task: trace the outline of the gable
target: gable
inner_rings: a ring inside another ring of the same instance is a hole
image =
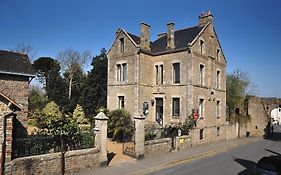
[[[128,33],[123,29],[119,29],[119,30],[116,35],[116,37],[111,47],[108,52],[108,55],[109,57],[113,55],[114,54],[119,54],[135,52],[138,47],[138,46],[140,39],[136,36],[132,34]],[[120,39],[123,38],[124,40],[124,52],[121,52],[120,43]]]
[[[204,51],[209,54],[206,56],[210,56],[214,58],[217,58],[217,51],[218,49],[220,53],[220,60],[224,63],[226,63],[226,59],[223,53],[223,50],[221,46],[213,25],[209,25],[209,24],[205,26],[205,27],[194,40],[191,44],[192,50],[195,52],[200,52],[200,42],[203,41],[204,43]]]
[[[6,112],[11,111],[21,111],[22,109],[22,107],[10,98],[1,92],[0,93],[0,98],[1,108],[6,110]]]

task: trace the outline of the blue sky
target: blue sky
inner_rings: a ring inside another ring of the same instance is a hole
[[[0,15],[1,19],[0,38],[0,49],[8,50],[15,47],[17,43],[24,42],[33,46],[36,51],[37,57],[44,56],[50,56],[55,58],[59,52],[67,48],[72,48],[81,51],[91,50],[92,55],[98,55],[101,48],[109,49],[114,39],[117,28],[123,28],[128,31],[138,35],[140,31],[139,22],[145,22],[151,25],[151,40],[155,39],[157,34],[166,31],[166,24],[174,21],[176,29],[180,29],[198,24],[198,17],[201,12],[211,10],[214,16],[216,31],[228,62],[227,68],[227,72],[231,72],[236,69],[240,69],[248,72],[252,80],[257,86],[259,96],[281,97],[281,32],[281,1],[275,0],[268,0],[264,1],[258,0],[243,0],[223,1],[219,0],[207,1],[202,0],[198,1],[180,0],[171,1],[165,0],[125,0],[113,1],[105,0],[101,1],[85,0],[48,0],[44,1],[32,0],[0,0]]]

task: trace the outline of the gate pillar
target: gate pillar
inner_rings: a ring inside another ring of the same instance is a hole
[[[95,129],[96,133],[95,140],[95,146],[100,149],[99,156],[99,162],[100,166],[107,166],[108,161],[107,154],[107,125],[108,117],[102,112],[100,112],[94,117],[95,121]]]
[[[134,116],[135,124],[135,157],[138,159],[140,159],[144,157],[145,149],[144,143],[145,141],[145,132],[144,127],[145,121],[145,117],[141,115],[142,116]]]

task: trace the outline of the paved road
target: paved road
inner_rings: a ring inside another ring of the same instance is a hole
[[[166,169],[163,169],[157,172],[150,173],[149,175],[171,175],[169,174],[184,175],[188,174],[197,175],[204,175],[202,174],[211,175],[225,175],[240,174],[238,175],[250,174],[251,170],[255,166],[257,161],[264,156],[277,155],[281,156],[281,126],[274,125],[274,135],[271,139],[263,140],[239,147],[235,149],[222,153],[218,154],[214,156],[195,160],[191,162],[181,163]]]

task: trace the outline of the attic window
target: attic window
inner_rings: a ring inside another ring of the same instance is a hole
[[[124,38],[120,38],[120,52],[124,52]]]
[[[203,53],[204,49],[204,41],[202,40],[200,40],[200,51],[199,49],[200,53]]]
[[[217,49],[217,60],[220,60],[220,51],[221,50]]]

